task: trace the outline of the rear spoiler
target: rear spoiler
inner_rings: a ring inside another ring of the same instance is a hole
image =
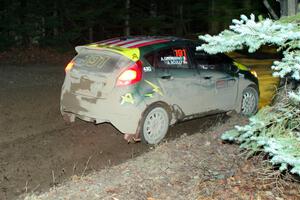
[[[131,60],[135,62],[139,60],[140,58],[140,52],[139,48],[126,48],[114,46],[106,45],[92,44],[88,44],[90,45],[76,46],[75,49],[78,54],[85,50],[89,49],[100,50],[106,50],[114,52],[122,55],[127,57]]]

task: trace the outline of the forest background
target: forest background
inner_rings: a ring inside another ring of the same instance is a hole
[[[261,1],[253,0],[184,0],[166,0],[162,1],[154,0],[116,0],[112,1],[100,0],[55,0],[51,1],[31,0],[2,0],[0,8],[0,51],[5,51],[13,47],[16,48],[22,47],[27,48],[32,46],[45,47],[51,47],[65,49],[69,49],[79,44],[83,44],[101,40],[118,36],[131,35],[166,35],[181,36],[193,39],[197,39],[198,35],[206,33],[215,34],[230,26],[232,18],[238,18],[241,13],[248,15],[251,13],[268,17],[267,10]],[[279,12],[280,4],[275,1],[269,1],[275,12]]]

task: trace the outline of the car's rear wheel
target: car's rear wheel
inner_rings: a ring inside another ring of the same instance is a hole
[[[150,106],[144,113],[141,123],[140,132],[141,130],[141,138],[143,142],[150,144],[157,144],[162,141],[165,136],[167,133],[169,126],[170,119],[169,114],[165,106],[159,104],[159,105]]]
[[[256,89],[253,87],[250,86],[245,89],[244,90],[242,96],[241,112],[243,115],[250,116],[256,113],[258,109],[258,105],[259,97],[257,89]]]

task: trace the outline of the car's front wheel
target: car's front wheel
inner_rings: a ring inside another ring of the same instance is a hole
[[[141,125],[140,129],[141,133],[141,138],[143,142],[150,144],[157,144],[162,141],[165,136],[167,133],[169,126],[170,119],[169,114],[165,106],[161,105],[153,105],[155,106],[151,106],[144,112],[143,117],[141,121]]]
[[[242,96],[241,108],[241,112],[243,115],[250,116],[256,113],[258,109],[259,94],[258,93],[257,89],[256,89],[253,87],[250,86],[245,89],[244,90]]]

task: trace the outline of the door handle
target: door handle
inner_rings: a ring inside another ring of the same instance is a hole
[[[172,79],[172,76],[170,75],[164,75],[160,77],[163,79]]]
[[[205,81],[206,80],[209,80],[213,77],[211,76],[204,76]]]
[[[89,79],[88,76],[84,75],[82,77],[81,75],[81,80],[88,80]]]

